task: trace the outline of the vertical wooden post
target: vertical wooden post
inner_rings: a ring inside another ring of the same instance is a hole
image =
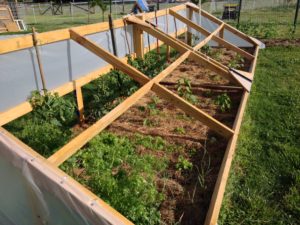
[[[43,89],[43,90],[46,95],[46,91],[47,91],[45,79],[43,67],[41,62],[40,55],[38,47],[38,42],[35,29],[36,28],[32,27],[32,33],[33,43],[35,48],[37,59],[38,64],[41,78]]]
[[[186,35],[187,44],[191,46],[192,46],[193,42],[192,44],[192,36],[191,29],[192,28],[188,27]],[[191,8],[187,7],[187,16],[189,20],[192,20],[193,12],[193,10]]]
[[[167,62],[170,62],[170,46],[168,45],[166,45],[166,58]],[[169,28],[168,23],[169,25],[168,21],[169,23],[168,16],[169,12],[167,8],[166,11],[166,33],[169,34]]]
[[[157,54],[160,54],[159,44],[159,40],[157,37],[156,42],[157,47],[156,45],[157,49]],[[155,18],[156,26],[158,26],[157,12],[157,10],[155,10]]]
[[[134,24],[133,27],[133,34],[134,52],[136,53],[136,57],[143,58],[144,56],[144,45],[143,30],[139,28],[139,26],[138,24]],[[143,15],[142,18],[143,20]]]
[[[219,37],[223,39],[224,39],[224,27],[220,30],[219,35]],[[222,46],[220,42],[219,45],[220,46]]]
[[[77,106],[79,117],[79,122],[81,125],[84,121],[84,109],[83,98],[81,86],[80,87],[76,81],[74,81],[75,90]]]

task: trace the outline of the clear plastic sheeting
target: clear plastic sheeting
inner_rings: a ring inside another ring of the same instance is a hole
[[[158,16],[157,19],[157,24],[158,28],[166,33],[171,34],[178,32],[187,27],[186,24],[185,24],[177,19],[173,19],[175,18],[171,15],[165,15],[163,16]],[[144,33],[144,47],[149,47],[149,45],[155,44],[157,40],[156,38],[151,35],[150,35],[145,32]],[[186,11],[185,9],[183,10],[178,10],[177,13],[183,16],[186,16]],[[156,24],[156,18],[152,18],[154,19],[150,20],[153,24]],[[149,36],[149,41],[148,39]]]
[[[77,79],[108,64],[99,57],[92,53],[88,50],[72,40],[67,40],[39,46],[40,55],[45,77],[47,90],[51,90],[60,86],[66,83]],[[31,48],[0,55],[0,96],[7,96],[1,99],[0,106],[0,112],[15,106],[27,100],[32,90],[41,90],[42,87],[35,49]],[[128,43],[126,42],[125,28],[119,28],[114,30],[116,39],[117,53],[117,57],[125,57],[129,52],[133,52],[132,25],[127,25],[127,33]],[[113,54],[111,35],[109,29],[108,31],[87,35],[86,37]]]
[[[77,225],[88,225],[95,224],[99,225],[124,224],[124,221],[120,219],[120,216],[116,216],[116,212],[109,210],[107,205],[103,203],[82,191],[82,187],[71,178],[62,172],[46,163],[43,158],[32,153],[21,144],[14,140],[7,132],[0,128],[0,177],[1,181],[0,190],[0,224],[11,225],[33,225],[37,224],[58,225],[64,225],[68,224]]]
[[[197,24],[201,26],[205,29],[210,32],[212,32],[217,29],[219,25],[202,15],[198,13],[194,12],[192,17],[192,21]],[[224,40],[238,47],[253,47],[253,44],[239,37],[226,29],[224,29]],[[191,33],[197,37],[196,43],[198,43],[206,38],[207,37],[194,29],[191,29]],[[207,45],[213,46],[217,46],[218,44],[214,41],[210,41]]]

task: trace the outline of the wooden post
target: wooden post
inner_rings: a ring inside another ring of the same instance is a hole
[[[191,46],[192,46],[193,42],[192,44],[192,36],[191,29],[192,28],[188,27],[186,38],[187,38],[187,44]],[[193,12],[194,11],[190,8],[185,9],[187,10],[187,16],[189,20],[192,20]]]
[[[74,85],[76,97],[77,106],[79,117],[79,122],[81,126],[84,121],[84,107],[82,91],[81,86],[80,87],[76,81],[74,81]]]
[[[168,45],[166,45],[166,61],[169,62],[170,62],[170,46]],[[169,22],[168,17],[168,11],[166,8],[166,33],[169,34],[169,28],[168,23],[169,25],[168,20]]]
[[[159,44],[159,40],[157,37],[156,42],[157,47],[156,45],[157,49],[157,54],[160,54]],[[155,10],[155,18],[156,26],[158,26],[157,12],[157,10]]]
[[[138,25],[134,24],[133,27],[133,35],[134,51],[136,53],[136,57],[141,58],[145,57],[144,56],[144,42],[143,31]],[[143,15],[142,18],[143,20]]]
[[[46,88],[46,84],[44,74],[43,67],[41,62],[40,55],[38,48],[38,41],[36,36],[36,32],[34,27],[32,27],[32,34],[33,42],[35,49],[38,63],[41,79],[44,93],[45,95],[47,90]]]

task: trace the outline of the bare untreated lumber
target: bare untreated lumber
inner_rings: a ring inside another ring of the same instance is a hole
[[[51,156],[47,159],[54,165],[58,166],[79,150],[82,147],[95,136],[98,134],[122,114],[133,105],[149,91],[153,85],[153,81],[150,81],[121,103],[110,112],[104,116],[98,121],[90,127],[77,136]]]
[[[196,45],[193,49],[196,51],[203,47],[205,45],[211,40],[213,36],[220,32],[222,29],[223,31],[224,25],[224,23],[219,26],[219,27],[203,40]]]
[[[111,64],[118,69],[126,73],[130,76],[135,80],[141,84],[145,84],[149,79],[142,73],[133,67],[123,62],[117,57],[112,54],[108,54],[108,52],[93,42],[82,36],[76,32],[72,30],[70,30],[70,35],[71,39],[75,41],[89,50],[106,61]]]
[[[226,185],[229,175],[231,165],[235,151],[239,132],[241,125],[242,119],[246,106],[249,95],[248,91],[244,91],[244,92],[235,121],[233,126],[234,134],[229,141],[223,159],[215,186],[213,194],[211,199],[211,203],[209,207],[208,212],[206,216],[205,225],[213,225],[217,224],[217,222],[222,203]]]
[[[155,28],[141,20],[131,16],[127,18],[128,21],[135,24],[139,24],[142,29],[146,32],[147,32],[153,36],[158,38],[164,42],[165,44],[169,45],[178,51],[182,53],[184,53],[189,50],[191,51],[189,57],[197,62],[201,65],[213,71],[222,76],[223,76],[232,82],[239,85],[239,83],[232,75],[227,67],[204,55],[204,57],[202,53],[195,51],[194,50],[191,46],[189,46],[181,41],[168,35],[156,28]]]
[[[221,23],[222,25],[223,21],[210,14],[204,10],[199,8],[199,7],[195,5],[190,3],[186,3],[187,8],[191,8],[194,11],[201,14],[203,16],[207,18],[213,22],[220,25]],[[254,45],[255,47],[257,44],[257,43],[253,41],[250,37],[238,30],[230,25],[226,24],[224,24],[224,28],[229,31],[241,38]]]
[[[21,37],[18,37],[4,40],[0,40],[0,54],[4,54],[9,52],[16,51],[24,49],[33,47],[33,43],[31,35],[25,35]],[[38,45],[43,45],[70,39],[69,27],[68,29],[63,29],[52,31],[45,32],[37,34]],[[108,22],[99,23],[86,25],[71,28],[81,35],[87,35],[100,32],[106,31],[110,28]],[[113,21],[114,24],[114,28],[120,28],[124,26],[123,19],[118,19]],[[176,11],[181,10],[187,8],[184,4],[172,7],[173,10]],[[168,9],[166,10],[160,10],[157,12],[157,16],[162,16],[168,14]],[[145,14],[146,19],[150,19],[155,17],[154,12]]]
[[[216,41],[216,42],[225,47],[238,53],[246,58],[250,60],[254,60],[254,56],[240,48],[234,45],[215,35],[212,35],[212,40]],[[176,18],[177,19],[186,24],[197,31],[198,31],[205,35],[205,36],[209,36],[211,33],[205,29],[198,25],[192,21],[184,17],[176,12],[172,10],[169,10],[170,14]]]
[[[97,134],[104,129],[117,118],[133,105],[151,89],[160,96],[169,100],[188,114],[199,120],[221,135],[227,138],[231,137],[233,133],[231,129],[221,123],[204,112],[173,93],[159,84],[155,83],[161,80],[175,69],[177,65],[185,60],[191,53],[190,50],[186,52],[175,61],[170,68],[163,71],[155,78],[151,80],[133,67],[123,62],[112,54],[98,46],[91,41],[71,30],[70,33],[71,38],[98,56],[111,63],[114,67],[118,68],[123,72],[127,73],[134,79],[144,85],[132,95],[93,125],[68,143],[54,154],[47,159],[55,165],[59,165],[75,153]]]
[[[161,97],[171,102],[176,106],[177,106],[189,115],[197,119],[207,126],[221,135],[227,138],[233,137],[232,136],[234,132],[234,131],[223,124],[209,115],[203,111],[199,109],[182,98],[176,95],[171,91],[159,84],[155,83],[151,89]]]

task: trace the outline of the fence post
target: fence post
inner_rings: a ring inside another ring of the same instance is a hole
[[[300,0],[297,0],[296,8],[294,20],[294,33],[296,30],[296,28],[298,16],[300,4]]]
[[[238,20],[237,24],[239,25],[240,23],[240,19],[242,4],[242,0],[239,0],[239,7],[238,16]]]

